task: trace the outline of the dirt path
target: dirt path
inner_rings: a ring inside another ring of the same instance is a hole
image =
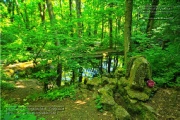
[[[86,90],[86,94],[87,96],[83,98],[81,98],[74,100],[67,98],[61,101],[57,100],[53,101],[40,100],[36,101],[30,101],[28,106],[30,110],[36,109],[37,116],[41,116],[47,119],[48,120],[114,120],[114,116],[109,112],[105,111],[101,113],[95,108],[95,102],[92,97],[93,93],[94,92]],[[165,88],[167,89],[160,88],[156,93],[151,100],[146,103],[147,104],[153,107],[157,112],[157,114],[158,120],[180,120],[180,93],[177,89],[169,88]],[[39,85],[37,81],[33,80],[28,80],[30,81],[20,81],[16,83],[16,89],[10,91],[4,90],[2,92],[2,97],[11,102],[15,103],[24,104],[23,99],[27,96],[31,94],[38,93],[42,93],[42,86]]]
[[[168,88],[160,88],[153,97],[147,104],[153,107],[157,112],[157,114],[158,120],[180,120],[180,91],[178,89]]]
[[[29,109],[35,112],[37,116],[40,116],[46,118],[46,120],[112,120],[115,118],[114,117],[111,113],[106,111],[102,112],[97,111],[97,110],[95,107],[95,102],[92,97],[92,92],[87,90],[87,97],[83,99],[78,99],[74,100],[67,98],[61,101],[59,100],[52,101],[44,100],[33,101],[29,102],[29,106],[28,104]],[[15,90],[7,91],[2,91],[2,97],[9,101],[10,102],[22,104],[24,103],[23,101],[28,95],[36,93],[42,93],[42,87],[36,83],[39,83],[36,81],[31,80],[29,81],[20,81],[16,83],[16,88]]]

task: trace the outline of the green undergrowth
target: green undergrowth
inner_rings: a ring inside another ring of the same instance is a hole
[[[1,106],[0,112],[1,114],[1,120],[46,120],[43,118],[38,118],[38,117],[33,114],[35,113],[30,112],[25,105],[11,104],[7,103],[6,101],[0,98]]]
[[[39,99],[54,100],[64,100],[62,99],[67,98],[76,99],[76,87],[78,86],[74,85],[69,85],[71,86],[66,86],[58,89],[50,90],[46,93],[38,94],[33,94],[27,97],[27,99],[29,99],[35,101]]]
[[[15,85],[11,83],[9,83],[5,81],[1,81],[1,85],[0,85],[2,90],[11,90],[15,89]]]
[[[103,106],[101,102],[101,96],[99,95],[97,95],[95,100],[96,106],[96,108],[99,110],[97,111],[103,112]]]

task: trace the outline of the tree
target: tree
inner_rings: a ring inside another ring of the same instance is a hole
[[[154,22],[156,11],[156,9],[159,3],[159,0],[152,0],[152,4],[150,12],[147,26],[146,31],[146,33],[149,33],[153,28]]]
[[[53,28],[52,30],[55,30],[55,34],[56,33],[56,29],[54,29],[55,27],[54,25],[56,24],[55,19],[54,11],[53,10],[53,6],[51,0],[46,0],[46,2],[47,6],[50,19],[51,25],[52,29]],[[57,72],[58,76],[56,80],[56,84],[59,88],[61,86],[62,74],[62,64],[60,60],[60,55],[58,55],[58,57],[57,62],[58,60],[57,68]],[[55,45],[58,46],[60,45],[60,43],[57,39]]]
[[[124,63],[127,64],[127,55],[129,51],[130,47],[131,34],[132,16],[133,4],[133,0],[126,0],[125,3],[125,18],[124,33]]]

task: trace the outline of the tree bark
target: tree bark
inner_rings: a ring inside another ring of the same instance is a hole
[[[51,25],[53,28],[55,24],[55,16],[53,10],[53,6],[51,0],[46,0],[46,2],[47,6],[50,19]],[[62,74],[62,64],[58,58],[57,71],[58,76],[56,80],[56,84],[59,88],[61,86]],[[59,46],[60,43],[57,39],[55,45],[58,46]]]
[[[70,19],[70,24],[72,21],[72,0],[69,0],[69,13],[70,11],[69,15]],[[74,30],[73,32],[73,27],[74,26],[70,25],[70,36],[73,37],[73,34]]]
[[[53,23],[55,19],[55,16],[53,10],[53,6],[51,0],[46,0],[46,2],[47,6],[50,19],[51,23]]]
[[[78,37],[81,37],[82,31],[82,23],[80,22],[81,14],[81,0],[76,0],[76,7],[77,19],[79,20],[77,24],[78,24]]]
[[[79,69],[79,81],[81,84],[83,76],[82,77],[83,69],[81,66]]]
[[[152,32],[151,31],[153,28],[155,15],[156,13],[156,9],[159,3],[159,0],[152,0],[152,4],[149,16],[148,25],[147,23],[146,33]]]
[[[108,61],[108,73],[112,72],[111,71],[111,59],[112,59],[110,55],[109,54]]]
[[[109,15],[109,47],[110,49],[113,48],[113,32],[112,34],[113,30],[112,28],[113,26],[112,13],[110,10]],[[111,2],[109,5],[110,9],[114,6],[113,5]]]
[[[46,22],[45,21],[45,15],[46,7],[44,3],[43,4],[39,2],[38,5],[40,13],[40,15],[42,23]],[[44,1],[45,3],[45,0]]]
[[[125,19],[124,34],[124,62],[126,66],[127,63],[127,55],[129,51],[130,46],[131,34],[132,16],[133,4],[133,0],[126,0],[125,3],[126,8],[125,9]]]

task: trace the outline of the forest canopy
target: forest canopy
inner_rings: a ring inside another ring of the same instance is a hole
[[[179,8],[179,0],[159,1],[160,0],[147,1],[134,1],[128,0],[124,1],[112,0],[51,0],[0,0],[1,24],[1,63],[8,65],[17,62],[34,61],[35,65],[40,60],[45,61],[40,64],[45,65],[48,60],[52,60],[52,64],[59,66],[59,71],[74,70],[84,67],[83,68],[93,67],[93,65],[99,63],[93,58],[89,58],[90,54],[94,54],[98,51],[102,51],[106,52],[107,49],[116,50],[119,52],[123,52],[125,53],[117,56],[123,56],[124,62],[123,67],[125,67],[128,60],[131,56],[138,55],[144,55],[151,64],[153,72],[154,80],[160,85],[171,84],[176,85],[180,83],[179,73],[180,69],[180,43]]]

